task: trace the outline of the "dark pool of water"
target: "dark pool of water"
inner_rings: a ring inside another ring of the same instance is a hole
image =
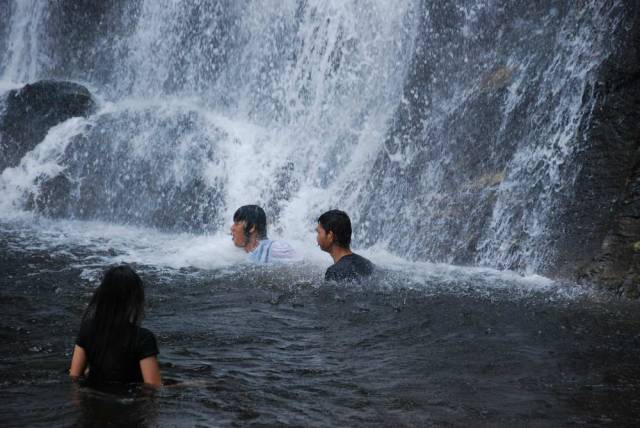
[[[403,426],[631,426],[640,423],[640,311],[637,303],[582,294],[568,299],[555,291],[518,292],[494,289],[478,280],[435,284],[426,275],[424,282],[403,280],[401,274],[389,275],[362,287],[322,285],[320,270],[312,267],[284,270],[237,268],[215,271],[162,269],[152,266],[136,266],[147,285],[147,317],[144,324],[158,336],[162,374],[168,386],[154,395],[135,388],[119,391],[94,391],[69,383],[66,373],[79,320],[102,267],[97,261],[90,275],[87,261],[97,254],[84,254],[82,248],[52,249],[21,249],[21,236],[4,231],[0,238],[0,426],[13,426]]]

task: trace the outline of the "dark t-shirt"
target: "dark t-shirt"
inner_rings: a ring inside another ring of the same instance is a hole
[[[124,383],[143,382],[142,374],[140,368],[139,361],[145,358],[159,354],[155,336],[150,330],[137,326],[131,325],[133,337],[132,346],[127,350],[112,354],[115,362],[110,369],[96,366],[92,360],[92,349],[94,337],[92,323],[88,322],[81,325],[80,331],[76,340],[76,344],[84,349],[87,355],[88,361],[89,373],[88,380],[93,383],[122,382]]]
[[[374,265],[367,259],[357,254],[353,253],[352,254],[344,256],[336,263],[328,268],[325,275],[325,281],[353,281],[372,274],[374,270]]]

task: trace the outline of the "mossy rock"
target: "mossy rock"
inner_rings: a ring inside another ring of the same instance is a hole
[[[495,173],[491,173],[483,175],[472,181],[469,185],[470,188],[479,189],[496,186],[500,184],[504,180],[505,174],[504,170]]]
[[[483,90],[495,90],[503,88],[508,85],[511,81],[515,71],[519,68],[514,65],[511,66],[501,66],[496,68],[486,75],[481,79],[480,85]]]

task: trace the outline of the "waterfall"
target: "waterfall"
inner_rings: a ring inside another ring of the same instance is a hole
[[[596,101],[594,93],[600,67],[613,50],[609,36],[619,27],[623,10],[620,3],[585,2],[580,5],[560,5],[550,2],[535,8],[525,4],[471,1],[458,3],[425,4],[411,72],[405,85],[403,102],[387,135],[383,151],[378,156],[374,175],[362,199],[361,233],[372,244],[381,241],[410,257],[466,264],[476,264],[534,272],[549,271],[557,257],[558,241],[570,239],[563,233],[564,209],[574,197],[574,183],[581,167],[577,154],[588,149],[584,133]]]
[[[40,57],[44,54],[39,48],[40,26],[47,3],[36,0],[24,0],[15,2],[8,38],[0,67],[2,80],[26,82],[36,80]]]
[[[229,1],[153,0],[119,1],[93,6],[66,2],[14,1],[5,19],[9,24],[1,42],[8,46],[0,64],[3,88],[41,79],[73,80],[90,88],[100,107],[83,123],[54,128],[43,142],[47,157],[39,147],[25,156],[21,164],[2,171],[3,209],[32,209],[54,217],[94,219],[200,233],[222,231],[239,204],[258,203],[266,207],[272,227],[284,236],[297,237],[309,234],[318,215],[328,208],[343,208],[353,216],[356,246],[381,247],[408,258],[544,272],[552,268],[563,233],[562,219],[568,202],[578,197],[574,192],[585,142],[584,130],[597,101],[594,90],[600,68],[614,49],[607,37],[622,25],[623,2],[529,3],[467,0],[462,2],[398,1]]]

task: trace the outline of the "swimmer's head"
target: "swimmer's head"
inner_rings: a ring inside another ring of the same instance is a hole
[[[105,273],[100,285],[96,290],[89,305],[89,309],[92,309],[91,317],[99,323],[113,323],[114,325],[137,324],[142,320],[144,312],[144,289],[142,280],[134,270],[127,265],[120,265],[109,268]]]
[[[246,205],[237,209],[233,217],[234,224],[231,227],[232,238],[236,246],[241,247],[245,247],[254,234],[258,240],[265,239],[267,235],[266,215],[263,209],[256,205]]]
[[[318,218],[317,235],[317,242],[323,251],[329,251],[333,245],[349,249],[351,241],[352,229],[350,219],[344,211],[336,210],[331,210],[324,213]]]

